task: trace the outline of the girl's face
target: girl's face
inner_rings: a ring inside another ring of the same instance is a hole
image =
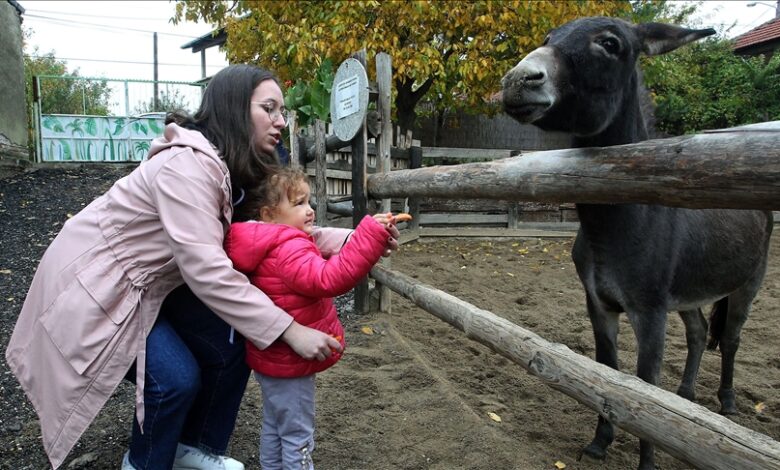
[[[281,89],[274,80],[263,80],[255,89],[251,97],[250,108],[250,113],[254,129],[254,144],[257,152],[272,155],[277,144],[281,139],[282,135],[281,131],[286,126],[284,102]]]
[[[265,206],[262,211],[262,217],[263,221],[287,225],[301,230],[310,236],[314,229],[314,212],[310,205],[310,189],[308,184],[302,183],[296,187],[292,193],[292,197],[288,198],[287,194],[283,194],[279,204],[272,210]]]

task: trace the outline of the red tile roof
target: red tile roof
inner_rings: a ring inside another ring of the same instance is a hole
[[[734,47],[735,51],[740,49],[775,40],[780,40],[780,18],[775,18],[737,37]]]

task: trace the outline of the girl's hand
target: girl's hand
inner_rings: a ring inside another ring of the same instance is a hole
[[[400,233],[396,225],[396,222],[401,221],[411,220],[411,216],[405,214],[393,215],[391,211],[386,213],[379,213],[372,216],[379,223],[383,225],[388,232],[390,236],[388,239],[386,249],[382,256],[387,257],[391,255],[393,251],[397,250],[398,246],[398,238],[400,237]]]
[[[318,330],[307,327],[293,321],[281,336],[281,339],[287,343],[295,352],[305,359],[323,361],[335,352],[342,352],[342,347],[340,342],[331,336]]]

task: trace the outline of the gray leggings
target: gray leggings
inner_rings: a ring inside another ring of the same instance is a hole
[[[315,389],[315,375],[293,378],[274,378],[255,372],[254,375],[261,387],[263,400],[263,420],[260,441],[260,462],[262,470],[314,470],[311,454],[314,449]]]

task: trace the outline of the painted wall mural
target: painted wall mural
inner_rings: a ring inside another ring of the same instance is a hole
[[[57,115],[43,115],[41,122],[41,157],[43,161],[140,161],[145,157],[150,147],[152,139],[162,135],[164,128],[164,116],[144,117],[93,116],[75,115]]]

